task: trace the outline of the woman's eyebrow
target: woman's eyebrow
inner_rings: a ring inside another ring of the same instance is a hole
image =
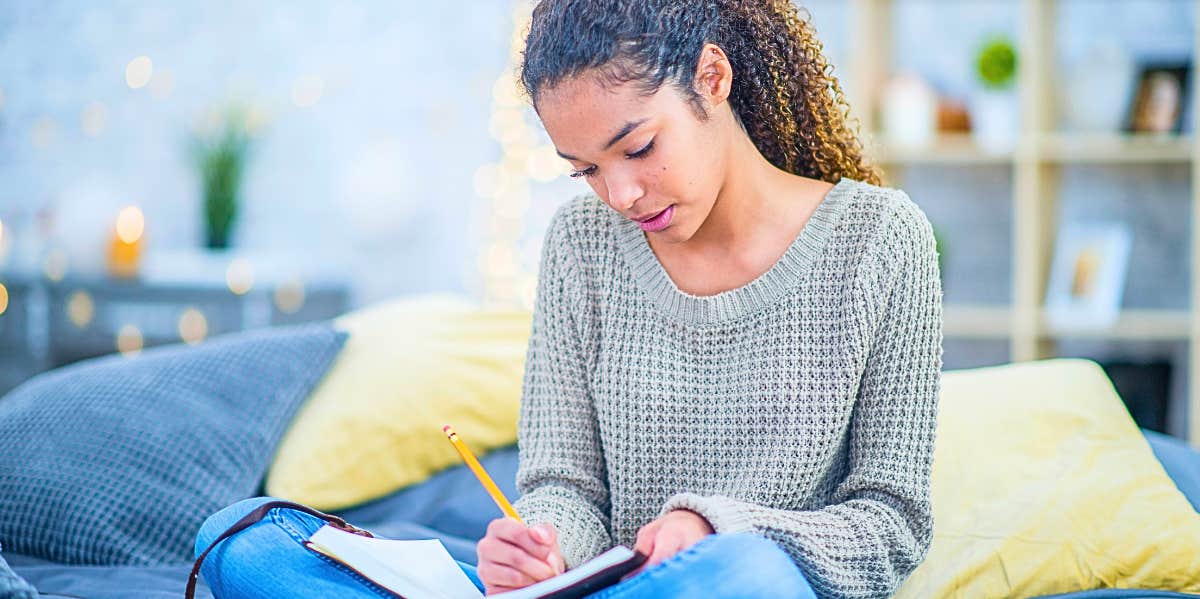
[[[605,151],[609,149],[634,130],[639,126],[649,120],[647,117],[639,120],[626,123],[621,129],[603,148]],[[556,153],[561,157],[567,160],[579,160],[575,157],[564,153],[556,149]]]
[[[635,129],[649,119],[647,117],[636,121],[626,123],[622,129],[605,145],[604,150],[608,150],[610,148]]]

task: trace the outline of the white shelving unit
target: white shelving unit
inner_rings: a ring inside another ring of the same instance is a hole
[[[1056,340],[1066,337],[1148,341],[1181,341],[1189,343],[1188,434],[1190,443],[1200,449],[1200,318],[1195,317],[1195,308],[1200,305],[1200,182],[1200,140],[1192,135],[1159,136],[1114,134],[1089,136],[1056,131],[1051,82],[1055,81],[1057,0],[1014,0],[1019,2],[1020,62],[1018,85],[1022,121],[1020,139],[1014,151],[999,154],[980,151],[967,135],[944,135],[928,148],[899,150],[871,144],[872,136],[868,136],[868,150],[895,183],[905,166],[926,165],[964,166],[981,165],[1012,167],[1013,244],[1012,301],[1008,307],[953,305],[945,306],[945,330],[947,338],[1008,340],[1011,361],[1024,361],[1052,357]],[[1136,164],[1191,164],[1191,265],[1190,310],[1125,310],[1115,325],[1101,332],[1063,334],[1046,325],[1042,306],[1057,227],[1059,177],[1063,166],[1083,164],[1125,165]],[[856,40],[850,70],[855,96],[849,100],[864,132],[875,132],[874,106],[887,76],[892,42],[893,0],[852,0],[852,39]],[[1191,64],[1200,66],[1200,35],[1196,36]],[[1192,94],[1193,117],[1200,121],[1200,94]],[[1200,13],[1197,9],[1195,31],[1200,32]]]

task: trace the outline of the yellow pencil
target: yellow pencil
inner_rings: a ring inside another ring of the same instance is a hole
[[[524,524],[523,520],[519,516],[513,507],[467,446],[462,441],[450,425],[446,425],[442,429],[463,460],[475,475],[498,506],[506,515]]]

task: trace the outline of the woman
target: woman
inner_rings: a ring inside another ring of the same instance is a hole
[[[520,423],[519,512],[533,530],[507,519],[494,521],[478,547],[480,577],[490,591],[521,587],[581,562],[614,544],[631,544],[651,556],[644,578],[663,560],[679,567],[660,569],[663,590],[686,580],[703,590],[776,553],[799,572],[776,581],[750,570],[779,596],[803,596],[809,584],[818,596],[879,597],[889,596],[926,555],[931,538],[930,477],[941,361],[941,294],[932,231],[923,214],[902,191],[884,189],[847,125],[840,88],[829,72],[811,24],[787,0],[542,0],[534,10],[520,77],[556,149],[595,192],[560,208],[545,238]],[[745,544],[741,531],[770,542]]]
[[[490,593],[524,587],[581,563],[615,544],[631,545],[651,557],[644,567],[597,597],[887,597],[925,557],[931,540],[930,476],[942,355],[941,290],[931,227],[920,209],[901,191],[884,188],[848,125],[840,87],[827,68],[811,24],[786,0],[541,0],[535,7],[520,77],[556,149],[594,191],[559,208],[546,235],[521,405],[517,510],[524,520],[496,519],[478,545],[478,584]],[[198,549],[249,507],[241,504],[209,519]],[[220,597],[226,574],[210,560],[204,574]],[[322,522],[292,514],[309,532]]]

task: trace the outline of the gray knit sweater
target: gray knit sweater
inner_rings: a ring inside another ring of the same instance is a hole
[[[571,567],[616,544],[633,545],[638,528],[672,509],[687,508],[704,516],[718,533],[751,531],[776,541],[800,567],[820,597],[887,597],[927,555],[932,533],[930,482],[942,354],[941,288],[932,229],[922,210],[903,192],[843,177],[821,202],[795,241],[768,271],[744,286],[704,298],[683,292],[671,281],[638,227],[589,194],[575,199],[555,212],[544,245],[524,381],[519,426],[518,511],[528,523],[549,522],[557,528],[564,558]]]

